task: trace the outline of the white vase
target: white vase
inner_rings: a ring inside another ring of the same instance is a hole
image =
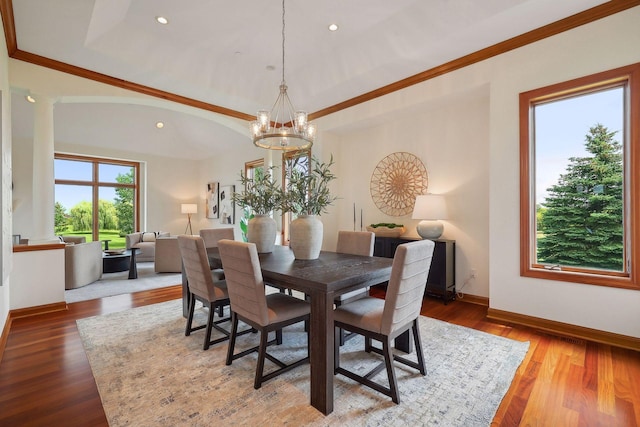
[[[301,215],[290,223],[290,246],[296,259],[308,260],[317,259],[321,249],[323,237],[323,224],[316,215]]]
[[[276,236],[276,221],[268,215],[256,215],[247,223],[247,238],[248,242],[255,243],[258,253],[269,253],[273,252]]]

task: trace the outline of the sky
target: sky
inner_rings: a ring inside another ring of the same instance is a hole
[[[546,189],[557,183],[561,174],[565,173],[570,157],[581,157],[587,154],[584,147],[585,141],[585,136],[589,133],[589,129],[599,123],[607,127],[609,131],[618,131],[614,139],[622,143],[623,115],[623,88],[615,88],[609,90],[539,105],[535,106],[535,133],[536,163],[535,167],[536,181],[536,203],[542,203],[547,193]]]
[[[56,179],[61,179],[90,181],[92,177],[92,164],[87,162],[70,161],[61,159],[56,159],[54,163],[54,173]],[[91,187],[62,185],[56,185],[55,190],[55,200],[63,205],[67,210],[67,212],[79,202],[85,200],[92,201]],[[131,170],[129,166],[101,164],[99,168],[99,182],[116,182],[116,176],[120,174],[124,174]],[[99,199],[109,200],[113,200],[116,194],[114,188],[108,187],[100,187]]]

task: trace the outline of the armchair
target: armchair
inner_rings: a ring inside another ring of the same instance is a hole
[[[136,261],[139,262],[155,261],[155,254],[156,238],[161,237],[167,237],[171,234],[167,232],[137,232],[126,235],[126,249],[130,249],[134,247],[139,249],[139,251],[136,255]]]

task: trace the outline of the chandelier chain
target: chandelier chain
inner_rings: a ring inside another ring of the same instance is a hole
[[[285,0],[283,0],[282,3],[282,84],[285,84]]]

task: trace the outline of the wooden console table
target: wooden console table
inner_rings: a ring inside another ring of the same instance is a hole
[[[435,245],[433,257],[427,281],[427,285],[425,291],[425,295],[437,297],[442,299],[445,305],[456,298],[455,281],[455,240],[438,239],[434,241]],[[418,238],[405,238],[383,237],[375,236],[374,256],[393,258],[398,245],[412,241],[421,240]]]

